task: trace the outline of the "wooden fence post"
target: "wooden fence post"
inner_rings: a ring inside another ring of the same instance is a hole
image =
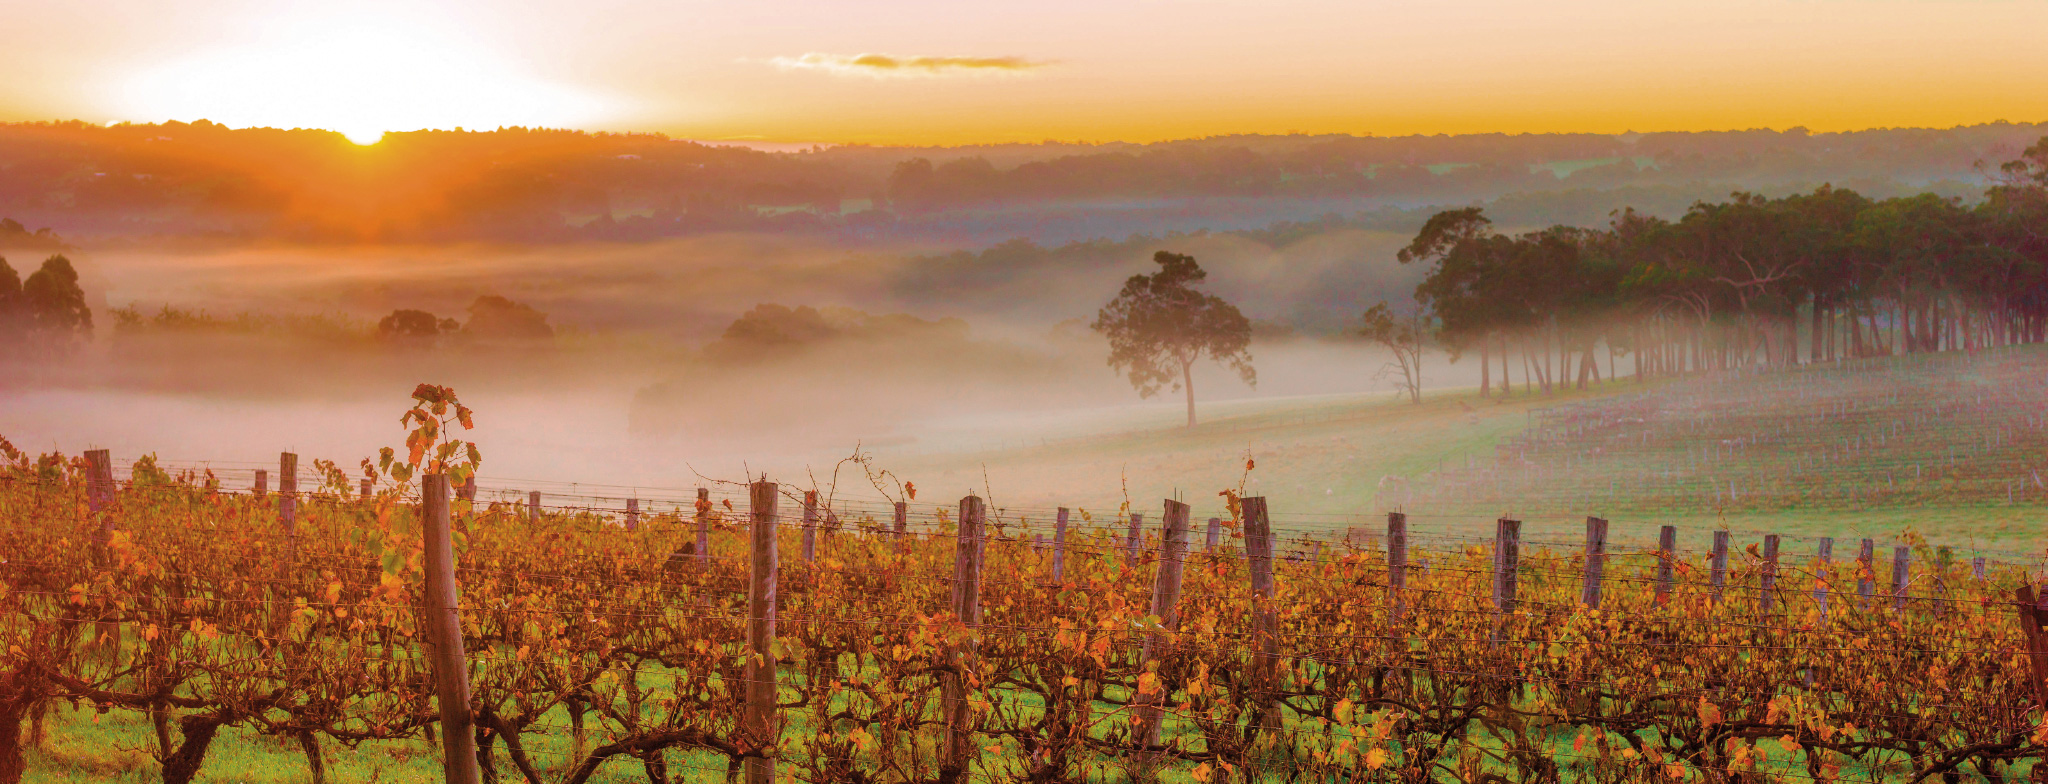
[[[1975,580],[1982,581],[1986,579],[1986,559],[1981,556],[1972,558],[1972,575]]]
[[[1675,526],[1667,525],[1660,528],[1658,551],[1658,561],[1655,580],[1655,600],[1661,606],[1668,601],[1673,589],[1674,577],[1673,560],[1675,556],[1677,530]]]
[[[1908,546],[1895,546],[1892,566],[1891,585],[1894,612],[1906,610],[1909,570],[1911,551]]]
[[[478,487],[475,476],[473,472],[456,491],[461,500],[474,503]]]
[[[1874,540],[1866,538],[1862,540],[1858,560],[1858,592],[1860,603],[1867,607],[1874,593],[1874,567],[1875,547]]]
[[[1387,567],[1388,601],[1391,608],[1391,617],[1397,619],[1404,616],[1406,608],[1407,546],[1407,530],[1405,514],[1401,512],[1389,512],[1387,518]]]
[[[1054,582],[1064,582],[1065,547],[1069,520],[1069,508],[1059,506],[1057,510],[1053,545],[1052,572]]]
[[[1813,598],[1817,605],[1820,616],[1824,618],[1828,615],[1830,601],[1834,586],[1834,578],[1832,562],[1832,551],[1835,540],[1831,537],[1822,537],[1818,543],[1816,557],[1816,586],[1813,592]]]
[[[1497,521],[1497,532],[1494,556],[1494,577],[1493,596],[1495,608],[1498,613],[1507,613],[1513,611],[1515,605],[1518,583],[1520,521],[1502,518]]]
[[[939,776],[940,781],[962,781],[975,746],[972,737],[974,731],[973,710],[969,695],[970,683],[969,674],[976,665],[976,644],[974,635],[970,633],[962,649],[954,653],[952,671],[945,674],[942,692],[942,704],[947,732]],[[956,559],[952,585],[952,610],[963,625],[970,629],[978,628],[981,619],[980,592],[982,545],[982,528],[985,518],[984,499],[969,494],[960,501],[956,545]]]
[[[626,500],[626,506],[624,526],[626,530],[630,532],[639,530],[639,503],[637,498],[630,498]]]
[[[1129,515],[1129,523],[1127,544],[1127,562],[1135,564],[1140,560],[1143,541],[1143,532],[1142,527],[1143,513],[1134,512]]]
[[[1247,745],[1256,748],[1262,735],[1278,732],[1282,725],[1277,693],[1279,654],[1273,568],[1273,538],[1269,523],[1265,497],[1246,497],[1239,502],[1245,528],[1247,564],[1253,593],[1253,632],[1252,663],[1248,669],[1254,706],[1251,722],[1252,732]],[[1246,776],[1247,781],[1263,780],[1258,765],[1250,764]]]
[[[778,608],[777,507],[779,489],[776,483],[762,481],[750,483],[750,578],[746,665],[744,669],[746,703],[741,727],[762,749],[761,755],[745,759],[747,784],[773,784],[779,728],[777,712],[777,683],[778,661],[773,649]]]
[[[421,618],[431,644],[431,658],[440,720],[446,782],[450,784],[480,784],[480,775],[471,718],[470,696],[452,550],[450,488],[445,474],[430,474],[423,477],[421,509],[426,574],[425,617]]]
[[[1713,531],[1711,562],[1711,590],[1713,603],[1718,604],[1722,601],[1728,574],[1728,550],[1730,535],[1726,530]]]
[[[1221,535],[1221,519],[1216,517],[1212,517],[1207,520],[1207,524],[1204,551],[1212,551],[1219,546]]]
[[[898,501],[893,503],[893,531],[898,539],[904,538],[907,532],[907,501]]]
[[[1775,609],[1778,570],[1779,564],[1780,536],[1775,534],[1765,535],[1762,551],[1763,562],[1761,566],[1759,606],[1762,612],[1769,613]]]
[[[802,514],[802,559],[807,565],[815,562],[818,518],[817,511],[817,494],[815,490],[805,491]]]
[[[297,538],[296,531],[297,489],[297,454],[285,452],[280,454],[278,513],[284,530],[286,553],[284,568],[287,575],[296,561]]]
[[[696,488],[696,497],[694,519],[696,530],[695,554],[700,565],[708,565],[710,557],[709,530],[709,521],[712,508],[708,488]]]
[[[1601,605],[1604,570],[1609,524],[1605,519],[1589,516],[1586,520],[1586,537],[1584,557],[1584,583],[1582,591],[1582,601],[1587,607],[1597,610]]]
[[[99,548],[104,552],[110,545],[114,528],[112,515],[106,512],[106,508],[114,498],[115,484],[112,476],[110,452],[104,449],[86,451],[85,456],[87,463],[85,493],[89,513],[98,519],[99,527],[95,534]]]
[[[2048,632],[2044,632],[2043,625],[2048,622],[2048,612],[2041,608],[2033,585],[2023,585],[2015,590],[2015,605],[2026,643],[2035,695],[2036,699],[2044,708],[2048,708]]]
[[[295,537],[297,479],[297,454],[285,452],[280,454],[280,463],[278,487],[279,491],[278,507],[280,520],[284,526],[287,537]]]
[[[1950,569],[1953,565],[1953,552],[1949,546],[1936,547],[1933,585],[1934,601],[1932,607],[1938,615],[1946,615],[1950,609],[1948,599],[1949,593],[1946,581]]]
[[[373,483],[371,479],[365,478],[360,481],[360,497],[364,500],[368,500],[372,494]]]
[[[542,495],[538,490],[529,492],[528,502],[530,522],[539,523],[542,519],[543,512],[542,503]]]
[[[1149,614],[1159,618],[1159,625],[1146,636],[1141,652],[1141,670],[1154,661],[1170,643],[1178,627],[1178,604],[1181,595],[1186,557],[1190,509],[1187,504],[1167,498],[1164,503],[1164,511],[1161,547]],[[1174,688],[1155,672],[1156,692],[1135,694],[1133,699],[1140,725],[1137,744],[1142,757],[1148,764],[1153,755],[1148,751],[1159,747],[1164,703]]]
[[[253,494],[259,498],[266,497],[268,493],[268,474],[266,470],[262,469],[256,469],[254,475]]]

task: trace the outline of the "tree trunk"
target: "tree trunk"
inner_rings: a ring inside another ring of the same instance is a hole
[[[1502,384],[1501,391],[1503,397],[1509,397],[1512,393],[1511,374],[1509,360],[1509,348],[1506,336],[1503,334],[1500,339],[1501,379]]]
[[[10,679],[9,688],[4,694],[0,694],[0,784],[19,784],[25,772],[25,760],[22,741],[22,726],[32,700],[25,690],[16,685],[22,678],[18,675]]]
[[[224,722],[216,716],[211,715],[185,716],[180,720],[182,740],[176,752],[167,756],[162,763],[162,775],[164,784],[189,784],[196,779],[211,742]]]
[[[1192,362],[1183,362],[1183,375],[1187,413],[1187,427],[1191,428],[1196,425],[1195,405],[1191,373]]]
[[[1482,375],[1481,382],[1480,397],[1485,398],[1491,397],[1491,384],[1490,347],[1485,336],[1482,336],[1479,342]]]
[[[326,784],[326,779],[323,756],[319,744],[317,735],[310,730],[303,730],[293,734],[295,738],[301,747],[305,754],[311,778],[312,784]]]

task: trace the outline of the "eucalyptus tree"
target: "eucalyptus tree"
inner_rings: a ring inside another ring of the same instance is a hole
[[[1127,280],[1118,295],[1101,309],[1091,328],[1107,337],[1111,350],[1107,364],[1125,374],[1142,397],[1149,398],[1164,388],[1185,393],[1189,428],[1196,424],[1192,368],[1199,360],[1212,360],[1233,369],[1248,386],[1257,382],[1249,350],[1251,323],[1237,308],[1218,296],[1196,290],[1208,276],[1192,256],[1159,250],[1152,259],[1161,269],[1149,275],[1134,275]]]

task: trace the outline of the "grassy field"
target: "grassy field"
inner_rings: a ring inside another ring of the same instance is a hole
[[[1909,531],[1960,550],[2016,560],[2040,552],[2044,492],[2024,487],[2008,501],[2010,485],[2032,485],[2027,462],[2048,439],[2038,409],[2048,396],[2017,379],[2048,369],[2048,354],[2030,349],[1993,357],[1908,358],[1742,379],[1696,377],[1640,384],[1625,379],[1578,390],[1484,398],[1471,389],[1432,391],[1417,405],[1384,394],[1221,402],[1201,405],[1201,424],[1187,429],[1173,406],[1014,427],[999,446],[923,455],[878,454],[878,463],[920,483],[936,504],[970,491],[988,495],[1012,516],[1044,520],[1057,505],[1087,509],[1096,520],[1114,516],[1127,497],[1133,510],[1156,516],[1160,498],[1177,496],[1195,505],[1196,517],[1224,514],[1218,491],[1232,487],[1269,498],[1278,530],[1323,536],[1382,526],[1386,510],[1404,509],[1417,529],[1467,536],[1489,534],[1496,516],[1518,516],[1531,536],[1568,541],[1581,534],[1586,514],[1607,517],[1618,541],[1654,542],[1658,525],[1676,524],[1687,539],[1717,527],[1757,534],[1891,540]],[[1487,475],[1512,459],[1539,469],[1505,484]],[[1649,447],[1621,451],[1604,442],[1639,435],[1652,430]],[[1760,389],[1761,399],[1724,400],[1728,388]],[[1734,500],[1710,490],[1732,478],[1739,484]],[[1742,429],[1744,443],[1722,449],[1728,427]],[[1623,422],[1646,406],[1657,412],[1649,423]],[[1582,424],[1605,417],[1612,432]]]

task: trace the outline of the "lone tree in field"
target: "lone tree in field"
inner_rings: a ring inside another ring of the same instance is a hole
[[[1153,258],[1161,270],[1150,275],[1135,275],[1127,280],[1121,292],[1101,310],[1090,328],[1107,336],[1112,349],[1107,364],[1125,374],[1142,397],[1149,398],[1163,388],[1186,392],[1188,427],[1196,424],[1191,367],[1204,357],[1235,369],[1246,384],[1255,385],[1256,377],[1248,350],[1251,334],[1250,321],[1235,307],[1217,296],[1194,290],[1207,276],[1192,256],[1160,251]]]

